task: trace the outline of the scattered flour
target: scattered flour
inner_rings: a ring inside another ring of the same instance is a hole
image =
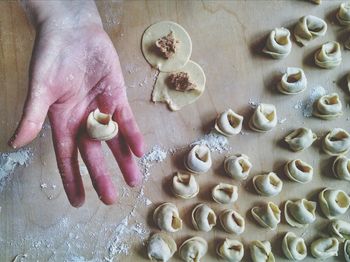
[[[285,118],[281,118],[283,119],[278,119],[278,124],[282,124],[286,122],[287,119]]]
[[[199,144],[201,145],[205,145],[212,151],[214,151],[220,153],[224,152],[229,150],[229,146],[228,141],[226,137],[217,133],[214,131],[213,131],[192,143],[191,146]]]
[[[248,104],[249,104],[251,108],[255,108],[259,106],[258,105],[261,103],[254,101],[251,97],[248,102]]]
[[[152,149],[139,160],[139,166],[144,177],[144,179],[145,183],[148,179],[150,175],[150,168],[156,163],[162,162],[167,156],[167,150],[164,149],[159,146],[154,146]]]
[[[313,87],[309,94],[309,96],[306,101],[303,109],[303,113],[304,117],[310,117],[312,116],[313,106],[314,103],[317,99],[326,94],[326,93],[325,89],[321,86]]]

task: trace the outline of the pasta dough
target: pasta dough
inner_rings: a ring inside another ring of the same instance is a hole
[[[322,119],[329,120],[334,119],[342,115],[342,104],[340,100],[339,96],[336,92],[331,94],[322,96],[317,100],[315,101],[313,111],[313,115]]]
[[[154,233],[150,238],[148,242],[147,253],[148,253],[148,257],[152,260],[163,261],[167,261],[172,258],[177,249],[177,246],[174,240],[168,235],[164,233]]]
[[[274,172],[270,172],[270,173],[262,175],[257,175],[253,177],[253,183],[254,187],[258,194],[265,196],[274,196],[280,193],[282,189],[283,185],[282,181]]]
[[[172,180],[172,192],[173,192],[175,196],[185,199],[189,199],[194,197],[198,194],[199,190],[199,186],[195,178],[192,174],[184,173],[177,172],[174,176]]]
[[[350,198],[347,194],[347,193],[341,190],[336,190],[328,188],[323,189],[319,194],[319,204],[324,215],[329,219],[331,219],[337,216],[345,213],[348,209],[350,205]]]
[[[212,197],[215,202],[222,204],[227,204],[235,202],[238,198],[238,190],[237,186],[236,186],[229,184],[224,183],[220,183],[212,189]]]
[[[311,254],[316,258],[324,260],[331,257],[336,256],[338,255],[339,243],[337,239],[333,237],[329,237],[331,238],[320,238],[311,243]]]
[[[342,220],[336,219],[335,219],[330,223],[329,228],[330,231],[333,236],[338,238],[341,241],[349,240],[350,238],[350,223]]]
[[[312,132],[312,129],[302,127],[295,130],[285,137],[285,141],[293,151],[301,151],[311,146],[313,143],[317,138],[316,134]]]
[[[307,86],[307,79],[304,72],[301,68],[292,67],[288,67],[286,73],[282,76],[281,80],[278,84],[277,87],[280,92],[284,94],[290,95],[293,94],[297,94],[305,90]]]
[[[325,34],[327,30],[327,25],[325,21],[315,16],[309,15],[308,16],[304,16],[300,18],[294,29],[294,34],[296,41],[300,43],[301,45],[305,46],[312,40],[318,37],[325,35]]]
[[[262,227],[272,229],[270,230],[275,230],[280,222],[281,218],[281,212],[278,206],[271,202],[270,202],[258,207],[253,207],[251,210],[252,215],[254,218]]]
[[[275,259],[271,249],[271,245],[269,241],[260,241],[256,240],[255,242],[254,240],[250,246],[250,251],[251,257],[253,262],[275,262]]]
[[[270,130],[277,125],[277,114],[275,106],[271,104],[260,104],[256,109],[253,115],[250,120],[249,125],[252,130],[259,132],[265,132]]]
[[[247,156],[243,154],[238,154],[231,156],[227,157],[224,161],[224,168],[226,172],[227,175],[234,179],[241,180],[246,180],[252,167],[252,165],[249,160],[248,156]]]
[[[348,241],[345,241],[344,246],[344,255],[346,262],[350,262],[350,240],[346,240]]]
[[[191,172],[196,173],[203,173],[207,172],[210,168],[212,164],[211,156],[210,151],[208,147],[204,145],[195,145],[190,151],[184,161],[184,164],[187,169]]]
[[[304,239],[300,237],[298,237],[292,232],[287,232],[284,237],[282,241],[282,249],[284,254],[289,260],[298,261],[303,260],[307,255],[307,248]]]
[[[341,25],[348,26],[350,25],[350,4],[349,2],[345,2],[341,4],[338,11],[336,15],[337,19]]]
[[[220,243],[217,247],[216,251],[219,256],[227,261],[233,262],[237,262],[241,261],[244,255],[244,248],[243,244],[240,241],[232,239],[226,238],[225,240]]]
[[[299,159],[298,159],[287,162],[284,168],[286,176],[293,181],[300,183],[307,183],[311,181],[313,177],[313,167],[305,162]]]
[[[341,51],[339,43],[334,41],[330,41],[322,45],[320,49],[316,51],[314,58],[315,60],[316,65],[322,68],[329,69],[339,66],[342,60]]]
[[[183,242],[179,249],[179,254],[182,259],[187,262],[200,262],[200,260],[204,257],[207,252],[208,248],[208,244],[207,243],[203,238],[195,236]]]
[[[163,72],[171,72],[176,71],[185,66],[189,60],[192,52],[192,42],[190,37],[184,28],[178,24],[170,21],[163,21],[154,24],[147,28],[144,33],[142,39],[141,45],[143,54],[145,58],[153,67],[158,69]],[[177,41],[176,49],[172,56],[168,58],[163,56],[161,52],[157,49],[156,43],[158,39],[165,37],[169,35],[169,33],[172,33]]]
[[[179,218],[179,213],[177,208],[174,204],[170,203],[164,203],[160,205],[155,209],[153,216],[154,223],[162,230],[169,232],[175,232],[181,229],[182,227],[182,221],[180,217]]]
[[[350,134],[346,131],[343,129],[339,128],[335,128],[329,132],[324,138],[322,146],[323,150],[328,154],[334,156],[345,154],[349,151],[350,147]]]
[[[316,220],[316,202],[305,200],[307,199],[300,199],[293,202],[294,201],[287,200],[284,209],[284,213],[286,221],[290,226],[296,227],[300,228],[312,223]]]
[[[350,181],[350,159],[345,156],[338,156],[335,160],[332,167],[333,172],[335,176],[336,177],[343,180]]]
[[[192,214],[192,223],[195,229],[200,231],[209,232],[216,224],[216,215],[214,211],[208,206],[204,204],[199,204],[193,209]]]
[[[245,221],[243,217],[237,212],[231,209],[227,209],[223,211],[222,211],[219,216],[219,220],[221,225],[226,232],[231,233],[238,235],[242,234],[244,232],[245,228]]]
[[[276,59],[280,59],[285,57],[288,56],[291,51],[292,45],[290,38],[290,33],[288,29],[284,28],[275,28],[269,35],[267,39],[265,47],[263,50],[263,52],[269,55],[273,58]]]
[[[88,116],[86,126],[87,132],[90,138],[102,141],[106,141],[111,139],[117,135],[118,133],[118,124],[114,121],[112,120],[112,116],[109,114],[105,114],[100,112],[98,108],[88,114]]]
[[[226,136],[236,135],[237,134],[241,132],[243,120],[243,116],[240,115],[236,113],[231,109],[228,109],[228,110],[222,113],[217,117],[215,125],[215,129],[220,133]]]

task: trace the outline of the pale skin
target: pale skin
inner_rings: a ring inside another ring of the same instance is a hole
[[[31,17],[37,33],[30,66],[28,93],[21,120],[14,135],[8,143],[14,148],[19,148],[31,142],[39,134],[47,114],[50,121],[56,158],[65,191],[72,206],[79,207],[84,203],[85,196],[83,184],[79,169],[78,156],[78,150],[88,170],[95,189],[102,202],[106,204],[113,204],[117,198],[117,193],[106,165],[100,142],[89,138],[86,133],[85,127],[88,114],[97,107],[104,113],[112,114],[113,118],[119,125],[119,131],[118,136],[106,142],[117,162],[127,184],[131,186],[137,186],[141,181],[141,175],[133,155],[140,157],[144,154],[144,145],[143,138],[127,100],[125,84],[117,53],[109,37],[103,28],[101,20],[94,2],[89,0],[79,1],[66,0],[62,1],[38,1],[28,0],[23,2],[24,7]]]

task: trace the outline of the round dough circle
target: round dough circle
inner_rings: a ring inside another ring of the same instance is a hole
[[[143,34],[141,46],[143,54],[145,58],[153,67],[158,69],[163,72],[170,72],[175,71],[181,68],[186,65],[190,58],[192,51],[192,43],[191,39],[189,35],[183,27],[176,23],[169,21],[163,21],[154,24],[148,27]],[[158,39],[168,35],[168,34],[173,31],[175,39],[179,40],[178,48],[177,49],[173,56],[167,59],[160,55],[156,50],[155,43]]]

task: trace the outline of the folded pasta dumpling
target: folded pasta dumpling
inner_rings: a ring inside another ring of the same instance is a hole
[[[298,159],[287,162],[284,168],[285,173],[287,177],[293,181],[300,183],[307,183],[311,181],[313,177],[313,167],[305,162],[299,159]]]
[[[226,261],[237,262],[241,261],[244,255],[244,247],[242,243],[240,241],[232,239],[226,238],[225,240],[220,243],[219,244],[216,249],[217,254],[222,258],[226,260]]]
[[[330,69],[340,65],[342,59],[340,45],[338,42],[334,41],[330,41],[322,45],[320,49],[316,51],[314,56],[315,64],[321,68]]]
[[[271,245],[269,241],[263,241],[255,240],[257,241],[253,241],[250,246],[250,251],[251,257],[253,262],[275,262],[275,260],[274,256],[272,252]]]
[[[300,237],[298,237],[292,232],[287,232],[284,237],[282,241],[282,249],[284,254],[289,260],[298,261],[303,260],[307,255],[307,248],[304,239]]]
[[[319,194],[319,204],[323,213],[328,219],[332,219],[337,216],[345,213],[348,209],[350,205],[350,198],[347,194],[347,193],[342,190],[336,190],[328,188],[323,189]]]
[[[216,224],[217,217],[216,216],[215,212],[208,206],[204,204],[199,204],[193,209],[192,214],[192,223],[195,229],[200,231],[209,232]]]
[[[316,17],[317,16],[307,15],[309,16],[304,16],[300,18],[294,29],[294,34],[296,41],[305,46],[312,40],[320,36],[326,35],[325,34],[327,30],[327,25],[325,21],[320,18]]]
[[[280,193],[282,189],[283,185],[283,183],[281,179],[274,172],[270,172],[270,173],[262,175],[257,175],[253,177],[253,185],[257,193],[264,196],[274,196]]]
[[[245,221],[243,217],[237,212],[231,209],[227,209],[223,211],[222,211],[219,216],[219,220],[221,225],[226,232],[236,234],[238,235],[244,232],[245,228]]]
[[[226,136],[236,135],[240,132],[241,132],[243,120],[243,116],[240,115],[236,113],[231,109],[228,109],[228,110],[222,113],[217,117],[215,125],[215,129],[220,133]]]
[[[316,220],[316,202],[305,200],[307,199],[298,199],[300,200],[293,201],[287,200],[285,205],[284,208],[284,213],[286,221],[289,225],[294,227],[298,227],[298,228],[306,226],[312,223]]]
[[[200,262],[200,261],[205,255],[207,253],[208,247],[206,240],[200,237],[195,236],[195,237],[190,238],[183,242],[179,249],[179,254],[182,259],[187,262]]]
[[[284,94],[290,95],[293,94],[297,94],[305,90],[307,86],[307,80],[304,71],[300,68],[292,67],[288,67],[286,73],[282,76],[281,80],[278,84],[277,87],[280,92]]]
[[[342,104],[340,100],[339,96],[337,93],[321,96],[318,100],[315,101],[313,108],[313,115],[322,119],[327,120],[331,120],[336,118],[342,115]]]
[[[243,154],[238,154],[231,156],[227,157],[224,161],[224,168],[226,172],[226,174],[234,179],[241,180],[246,180],[252,167],[252,165],[249,160],[248,156],[247,156]]]
[[[263,52],[269,55],[273,58],[276,59],[280,59],[285,57],[288,56],[291,51],[292,45],[290,38],[290,33],[288,29],[281,27],[283,28],[276,28],[272,30],[267,39],[265,47],[264,46]]]
[[[344,255],[346,262],[350,262],[350,240],[346,240],[348,241],[345,241],[344,246]]]
[[[339,128],[335,128],[329,132],[325,137],[323,141],[322,147],[325,152],[330,155],[335,156],[345,154],[349,151],[350,147],[350,134],[346,131],[343,129]]]
[[[204,145],[195,145],[190,151],[184,161],[185,166],[190,172],[197,173],[202,173],[207,172],[210,168],[212,164],[211,155],[210,151],[208,147]]]
[[[281,212],[278,206],[271,202],[268,202],[261,206],[255,207],[254,206],[251,210],[252,215],[254,218],[262,227],[271,229],[272,230],[276,229],[278,224],[280,223],[281,217]]]
[[[295,130],[285,137],[285,141],[293,151],[301,151],[311,146],[316,139],[317,139],[317,134],[313,133],[311,129],[302,127]]]
[[[172,186],[171,188],[174,195],[181,198],[185,199],[189,199],[194,197],[198,194],[199,190],[199,186],[195,178],[192,174],[176,172],[172,180]]]
[[[89,114],[87,120],[86,125],[86,129],[88,134],[90,138],[97,140],[104,141],[110,140],[118,134],[118,126],[117,122],[113,121],[112,116],[112,115],[103,113],[97,108]]]
[[[255,110],[254,114],[253,115],[250,120],[249,125],[252,130],[259,132],[265,132],[270,130],[277,125],[277,114],[275,106],[271,104],[260,104]]]
[[[222,183],[221,183],[217,185],[212,189],[212,197],[215,202],[222,204],[227,204],[235,202],[238,198],[238,187],[230,184]]]
[[[338,11],[336,15],[337,19],[341,25],[347,26],[350,25],[350,3],[348,2],[343,2],[345,3],[341,3],[341,4]]]
[[[162,230],[169,232],[175,232],[181,229],[182,227],[182,221],[180,217],[179,218],[179,213],[177,208],[174,204],[170,203],[163,203],[154,210],[153,217],[154,223]]]
[[[349,240],[350,238],[350,223],[342,220],[337,219],[333,219],[329,226],[330,233],[335,237],[336,237],[341,241]]]
[[[311,254],[316,258],[324,260],[331,257],[336,256],[338,255],[339,243],[337,239],[333,237],[328,237],[330,238],[320,238],[311,243]]]
[[[350,181],[350,159],[345,156],[338,156],[335,160],[332,167],[333,172],[335,176],[336,177],[340,179]]]
[[[162,233],[156,233],[151,236],[148,242],[147,250],[148,256],[151,260],[162,261],[167,261],[172,258],[177,249],[177,246],[173,238],[166,234],[161,232]]]

